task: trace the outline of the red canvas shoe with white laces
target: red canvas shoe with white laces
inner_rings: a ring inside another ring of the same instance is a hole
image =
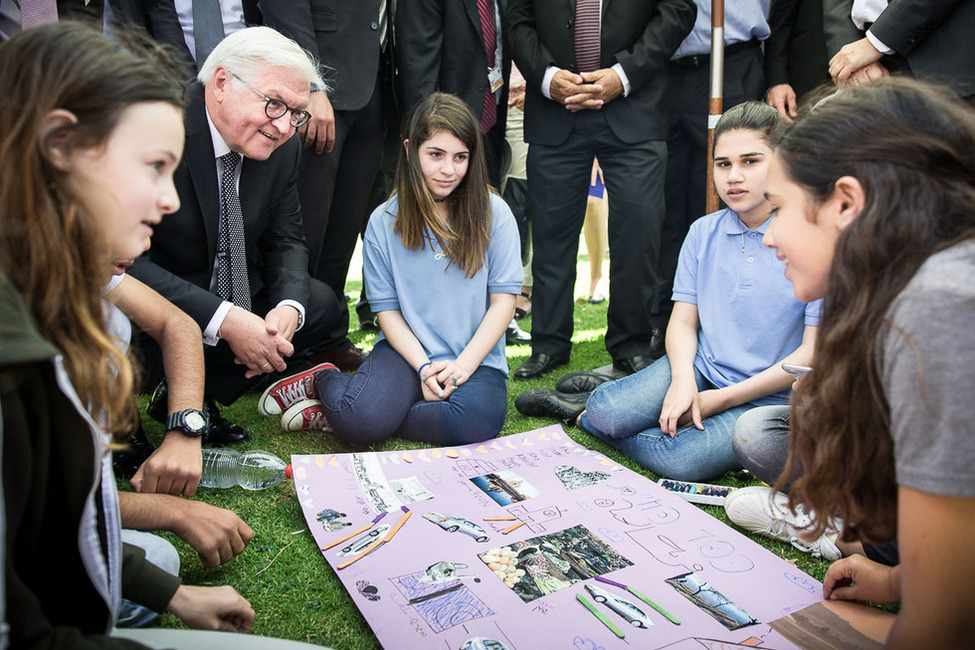
[[[289,407],[282,415],[281,424],[282,430],[292,432],[306,430],[330,430],[321,402],[316,399],[306,399],[298,402]]]
[[[316,398],[313,382],[314,377],[318,372],[340,370],[332,363],[322,363],[300,373],[282,379],[274,383],[265,390],[258,402],[258,409],[261,415],[269,416],[281,414],[294,404],[302,400]]]

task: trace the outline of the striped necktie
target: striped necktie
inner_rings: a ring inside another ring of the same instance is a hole
[[[495,67],[497,41],[495,7],[494,0],[477,0],[477,5],[480,21],[483,44],[489,69]],[[480,120],[480,129],[482,133],[486,133],[497,123],[497,100],[489,82],[485,92]]]
[[[20,5],[22,30],[26,30],[46,24],[58,22],[58,13],[56,0],[21,0]]]
[[[574,26],[574,46],[577,72],[591,72],[600,68],[600,10],[601,0],[577,0],[576,4]]]

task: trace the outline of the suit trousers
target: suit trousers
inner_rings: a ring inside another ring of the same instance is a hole
[[[652,319],[654,327],[665,329],[671,313],[673,285],[680,249],[691,224],[706,213],[708,134],[707,120],[710,85],[710,69],[708,59],[703,59],[699,67],[685,67],[672,62],[668,67],[668,85],[665,97],[668,113],[667,165],[665,202],[666,213],[661,234],[660,262],[657,272],[659,283]],[[727,56],[725,62],[723,109],[727,109],[745,101],[761,99],[766,89],[761,48],[756,46]]]
[[[371,99],[360,110],[335,110],[335,141],[332,151],[319,154],[307,149],[303,150],[298,185],[306,241],[309,249],[310,274],[332,288],[336,295],[344,296],[347,274],[358,236],[374,206],[369,204],[370,192],[381,164],[384,132],[383,109],[384,94],[378,74]]]
[[[287,360],[288,368],[279,376],[286,376],[302,370],[316,353],[345,343],[348,329],[348,310],[340,311],[340,301],[328,286],[312,278],[310,282],[309,303],[306,307],[305,322],[302,328],[295,333],[292,342],[296,352]],[[245,367],[234,363],[235,356],[229,344],[221,339],[216,346],[204,346],[206,380],[205,385],[205,394],[226,405],[232,403],[247,391],[265,379],[265,374],[251,379],[244,378]],[[143,383],[142,390],[149,390],[165,376],[161,352],[156,342],[143,332],[139,332],[133,339],[142,372]],[[265,291],[261,290],[252,297],[252,312],[262,317],[272,308]]]
[[[566,141],[558,145],[530,144],[527,162],[529,212],[532,218],[533,276],[532,352],[565,358],[569,354],[573,329],[574,289],[579,238],[584,219],[593,160],[598,157],[609,195],[610,297],[605,344],[611,356],[616,359],[649,354],[652,336],[649,309],[657,281],[655,273],[660,243],[660,230],[664,215],[664,176],[667,156],[665,142],[657,140],[628,143],[618,139],[601,111],[582,111],[574,116],[575,123]]]
[[[308,360],[317,353],[345,342],[348,329],[348,310],[339,308],[345,305],[328,286],[321,282],[310,279],[309,303],[306,307],[304,327],[295,332],[292,341],[295,351],[291,357],[286,359],[288,367],[279,376],[287,376],[303,369],[308,365]],[[224,339],[215,346],[205,348],[206,376],[206,394],[224,405],[233,403],[250,388],[262,380],[263,376],[247,379],[244,375],[246,368],[234,362],[235,356],[230,346]],[[252,298],[252,312],[263,317],[272,307],[265,292],[261,291]]]

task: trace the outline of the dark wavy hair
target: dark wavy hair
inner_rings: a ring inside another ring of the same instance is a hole
[[[880,371],[883,344],[890,330],[889,309],[922,264],[934,253],[975,236],[975,113],[931,86],[904,79],[889,79],[840,93],[822,102],[785,134],[776,152],[789,178],[805,190],[813,210],[829,198],[839,177],[852,176],[860,182],[866,196],[862,211],[839,235],[828,276],[823,311],[815,347],[814,366],[821,370],[810,374],[792,397],[792,443],[789,463],[779,482],[780,489],[786,478],[798,474],[788,493],[793,502],[801,502],[818,514],[812,532],[822,534],[831,516],[843,519],[843,539],[886,543],[896,535],[897,493],[889,407]]]
[[[474,276],[484,263],[490,237],[492,221],[489,184],[483,142],[476,117],[462,99],[446,93],[434,92],[420,101],[405,122],[404,130],[409,149],[401,148],[395,179],[395,188],[399,209],[394,228],[406,248],[414,251],[427,246],[425,232],[433,235],[452,264],[456,263],[468,278]],[[450,218],[448,224],[442,221],[419,164],[419,147],[438,132],[447,132],[458,138],[468,149],[470,156],[466,175],[446,200],[450,207]]]
[[[70,152],[104,147],[127,107],[144,102],[164,102],[181,109],[183,91],[169,59],[161,50],[132,33],[108,38],[89,25],[67,21],[32,29],[15,36],[0,47],[0,268],[24,298],[37,331],[63,353],[66,370],[78,395],[93,414],[104,417],[106,427],[120,437],[136,424],[132,366],[105,331],[100,289],[106,280],[105,233],[99,220],[71,188],[70,173],[50,160],[48,143],[59,138]],[[42,143],[40,126],[55,108],[70,111],[78,121],[58,128]]]

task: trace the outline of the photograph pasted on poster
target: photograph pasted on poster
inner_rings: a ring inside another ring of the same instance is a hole
[[[631,648],[752,647],[782,649],[796,647],[768,624],[822,600],[819,582],[693,505],[593,450],[572,441],[558,425],[473,445],[411,451],[293,456],[295,487],[308,527],[331,570],[335,571],[381,643],[386,648],[500,649],[525,650],[541,647]]]

